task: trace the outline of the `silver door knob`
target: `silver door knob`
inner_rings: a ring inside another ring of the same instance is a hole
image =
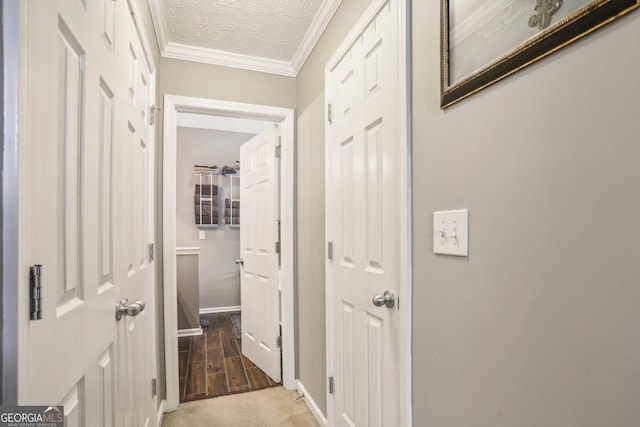
[[[145,307],[145,303],[139,300],[131,302],[128,301],[128,299],[125,299],[116,303],[116,320],[119,321],[124,315],[131,316],[136,316],[142,312]]]
[[[385,291],[384,294],[374,296],[372,301],[375,306],[380,307],[385,306],[389,308],[393,308],[395,304],[395,296],[392,292],[388,291]]]
[[[239,265],[243,266],[244,262],[243,258],[238,258],[240,259],[235,260],[235,263]]]

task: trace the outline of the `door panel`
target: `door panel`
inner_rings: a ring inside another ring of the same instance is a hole
[[[153,268],[148,268],[146,249],[151,240],[150,227],[155,222],[151,211],[152,183],[153,130],[141,108],[152,104],[153,91],[143,88],[153,84],[154,75],[144,56],[141,42],[127,0],[105,0],[84,2],[77,0],[32,0],[20,3],[20,66],[23,79],[20,89],[20,219],[21,317],[19,347],[18,404],[64,404],[67,425],[116,426],[124,425],[141,426],[155,422],[156,406],[151,391],[151,379],[155,371]],[[42,319],[29,321],[29,266],[42,264]],[[147,309],[140,316],[116,322],[114,305],[123,298],[145,300]],[[143,89],[138,102],[129,93],[129,66],[127,55],[131,49],[139,56],[135,75]]]
[[[330,413],[330,422],[337,426],[375,426],[398,425],[398,329],[399,319],[397,307],[375,306],[371,298],[389,291],[397,295],[399,284],[398,184],[399,180],[398,133],[399,77],[397,71],[397,3],[390,0],[383,6],[334,68],[328,71],[328,101],[336,113],[327,131],[328,156],[327,189],[327,235],[334,248],[333,260],[328,262],[327,270],[330,298],[331,358],[334,394],[329,396],[333,409]]]
[[[276,162],[275,150],[278,140],[278,128],[274,125],[244,144],[240,150],[241,178],[240,202],[242,215],[241,220],[241,256],[244,261],[241,276],[242,333],[242,353],[277,382],[281,381],[280,356],[280,348],[277,343],[277,338],[280,334],[279,260],[275,245],[278,240],[278,181],[279,177]]]

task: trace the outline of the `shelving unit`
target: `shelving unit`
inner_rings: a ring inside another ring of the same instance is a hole
[[[194,204],[195,224],[198,229],[210,229],[217,228],[219,223],[218,200],[218,189],[220,186],[220,177],[218,173],[194,172],[194,176],[196,176],[198,181],[196,185],[196,189],[194,197]],[[205,190],[210,187],[210,191]]]
[[[229,179],[229,197],[225,198],[224,209],[224,213],[225,225],[227,228],[236,229],[240,227],[240,174],[232,174],[223,176]]]

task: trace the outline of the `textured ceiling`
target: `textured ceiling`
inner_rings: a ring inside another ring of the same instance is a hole
[[[167,42],[178,44],[276,60],[291,61],[305,36],[323,0],[162,0],[168,38]]]

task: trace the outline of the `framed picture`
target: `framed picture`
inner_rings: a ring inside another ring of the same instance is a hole
[[[640,0],[442,0],[441,45],[441,107],[445,108],[542,58],[638,7]]]

